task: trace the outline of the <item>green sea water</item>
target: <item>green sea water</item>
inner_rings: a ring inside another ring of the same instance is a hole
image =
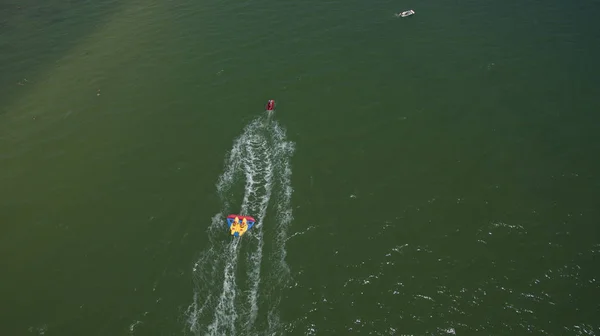
[[[141,1],[137,0],[59,1],[7,0],[0,7],[0,335],[592,335],[600,335],[600,230],[600,141],[599,112],[600,5],[598,1],[503,2],[495,0],[456,2],[378,1]],[[258,225],[240,239],[230,237],[224,217],[231,212],[255,216]],[[263,111],[268,98],[278,101],[275,114]],[[412,7],[416,15],[399,19],[393,14]]]

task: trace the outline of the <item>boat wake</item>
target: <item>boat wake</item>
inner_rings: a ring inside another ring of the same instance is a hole
[[[194,335],[248,335],[271,334],[281,330],[278,311],[282,291],[289,277],[289,270],[285,261],[287,229],[292,220],[291,197],[291,160],[294,150],[294,144],[286,139],[285,129],[267,115],[253,120],[236,140],[225,162],[225,168],[217,183],[217,190],[222,206],[221,211],[214,216],[208,229],[209,242],[193,269],[195,283],[193,301],[187,310],[187,330]],[[230,213],[253,216],[256,220],[256,225],[241,238],[231,238],[224,218]]]

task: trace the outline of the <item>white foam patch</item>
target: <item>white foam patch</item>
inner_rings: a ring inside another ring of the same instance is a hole
[[[213,218],[208,229],[209,244],[193,267],[195,286],[193,300],[186,313],[188,329],[193,335],[249,335],[263,332],[256,330],[255,322],[260,313],[261,293],[269,292],[269,310],[265,313],[270,333],[281,330],[278,311],[282,288],[290,274],[285,260],[285,242],[287,238],[287,229],[292,220],[291,198],[293,190],[291,186],[291,158],[294,151],[294,144],[286,140],[285,130],[268,115],[253,120],[235,141],[225,161],[225,167],[216,185],[222,208]],[[224,218],[229,212],[253,216],[256,220],[255,226],[241,238],[230,238]],[[275,232],[273,255],[268,259],[263,258],[264,230]],[[240,289],[237,277],[238,265],[247,262],[246,275],[247,292]],[[243,176],[245,180],[243,195],[236,195],[232,190]],[[261,268],[266,261],[269,274],[265,280],[261,275]],[[274,216],[268,216],[269,205],[272,201],[276,203]],[[239,208],[232,208],[236,198],[242,196]],[[240,254],[246,254],[244,259]]]

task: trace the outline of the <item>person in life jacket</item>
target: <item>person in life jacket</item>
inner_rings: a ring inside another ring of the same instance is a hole
[[[266,110],[270,111],[274,110],[274,104],[275,104],[274,100],[269,100],[266,106]]]

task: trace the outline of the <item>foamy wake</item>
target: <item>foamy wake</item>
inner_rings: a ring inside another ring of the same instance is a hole
[[[289,276],[288,266],[285,262],[287,229],[292,220],[291,197],[293,190],[291,186],[292,171],[290,161],[294,151],[294,144],[286,140],[285,130],[268,116],[250,122],[236,140],[225,162],[225,168],[217,183],[217,191],[222,203],[222,210],[214,216],[208,230],[209,244],[194,266],[195,289],[192,303],[187,310],[188,331],[195,335],[256,335],[276,332],[281,329],[278,310],[282,290]],[[229,212],[253,216],[257,221],[255,227],[241,238],[230,238],[225,222],[225,217]],[[241,187],[241,178],[245,180],[243,194],[235,192],[234,187]],[[265,240],[269,246],[269,256],[264,258]],[[268,298],[268,304],[261,306],[261,298]],[[261,275],[261,269],[267,270],[266,275]]]

